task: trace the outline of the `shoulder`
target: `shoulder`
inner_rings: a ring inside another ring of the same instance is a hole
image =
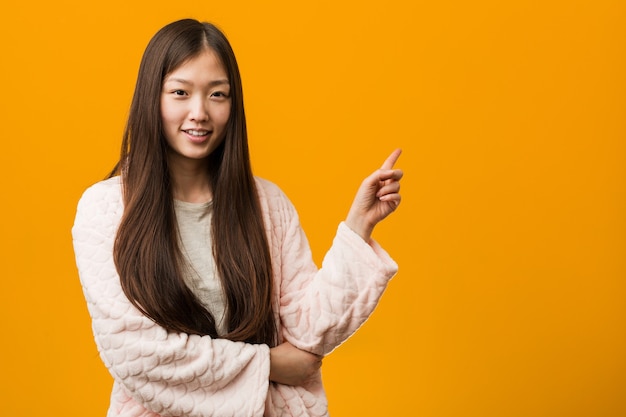
[[[83,194],[81,200],[93,198],[98,198],[117,199],[121,198],[121,180],[119,176],[115,176],[101,181],[94,184],[87,188]]]
[[[117,222],[123,213],[123,202],[120,177],[114,177],[101,181],[87,188],[79,200],[77,210],[75,221],[75,226],[86,223],[92,224],[101,222],[105,224],[110,225]]]
[[[298,218],[297,213],[295,208],[285,193],[274,183],[263,178],[255,177],[256,186],[259,199],[265,220],[275,228],[290,223]]]
[[[274,183],[266,179],[258,177],[255,177],[255,181],[260,200],[271,200],[275,198],[281,198],[279,199],[287,198],[283,191]]]
[[[120,177],[116,176],[99,182],[86,189],[79,201],[79,209],[82,206],[87,206],[95,204],[100,205],[105,205],[109,203],[113,203],[116,204],[122,202],[122,194]]]
[[[287,196],[278,185],[268,180],[259,177],[255,177],[255,181],[257,190],[261,204],[264,208],[267,207],[273,210],[292,210],[292,204]]]

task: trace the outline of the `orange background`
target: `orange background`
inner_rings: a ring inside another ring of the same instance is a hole
[[[394,147],[403,147],[403,203],[399,211],[376,230],[375,235],[401,266],[375,314],[356,336],[326,359],[323,369],[332,416],[547,416],[625,416],[626,404],[626,4],[622,1],[332,1],[204,2],[115,0],[97,3],[60,0],[55,2],[6,1],[0,7],[2,148],[0,152],[2,289],[0,297],[2,416],[105,416],[111,380],[98,358],[73,259],[70,234],[76,202],[84,189],[104,176],[115,162],[141,53],[156,29],[173,20],[187,16],[215,22],[228,34],[241,64],[255,173],[279,184],[294,201],[319,262],[361,179],[380,164]]]

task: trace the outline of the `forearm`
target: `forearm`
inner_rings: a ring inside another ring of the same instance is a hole
[[[270,349],[270,371],[269,380],[286,385],[298,386],[303,384],[308,380],[316,375],[322,363],[322,357],[299,349],[287,342]]]
[[[331,248],[324,259],[322,267],[319,271],[314,267],[294,269],[289,261],[283,264],[283,274],[284,278],[280,312],[285,331],[285,339],[302,349],[322,355],[326,355],[350,337],[365,321],[373,311],[389,280],[397,272],[397,265],[375,241],[366,242],[346,225],[341,223]]]
[[[203,336],[169,333],[133,310],[122,311],[118,310],[107,312],[107,306],[93,301],[89,307],[93,318],[93,330],[100,355],[112,375],[132,398],[147,409],[164,416],[211,416],[216,407],[225,414],[243,409],[251,415],[259,415],[256,411],[261,410],[268,387],[269,365],[269,348],[265,345],[254,345]],[[241,393],[246,393],[246,401],[241,400]]]

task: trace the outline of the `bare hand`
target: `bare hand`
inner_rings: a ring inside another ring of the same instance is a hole
[[[322,362],[322,358],[314,354],[299,349],[287,342],[285,342],[275,347],[270,349],[270,373],[269,378],[271,381],[287,385],[299,386],[317,374]]]
[[[369,240],[372,232],[377,223],[384,219],[396,209],[400,203],[401,199],[399,192],[400,188],[400,180],[403,175],[402,170],[392,168],[402,152],[397,148],[385,161],[382,166],[363,181],[356,195],[346,219],[346,225],[358,234],[365,240]]]

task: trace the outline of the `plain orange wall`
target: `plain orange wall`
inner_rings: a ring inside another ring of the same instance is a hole
[[[77,199],[86,187],[102,178],[115,162],[141,53],[156,29],[173,20],[189,16],[218,23],[231,39],[242,69],[255,173],[279,183],[297,206],[317,259],[321,260],[361,178],[377,167],[395,146],[405,149],[399,164],[405,171],[402,208],[374,233],[401,266],[375,314],[356,336],[327,358],[323,369],[332,416],[618,417],[626,415],[626,4],[622,1],[352,1],[184,2],[113,0],[106,2],[11,2],[0,5],[2,147],[0,153],[2,291],[0,305],[2,382],[0,414],[8,416],[105,416],[111,380],[98,358],[74,263],[70,234]]]

